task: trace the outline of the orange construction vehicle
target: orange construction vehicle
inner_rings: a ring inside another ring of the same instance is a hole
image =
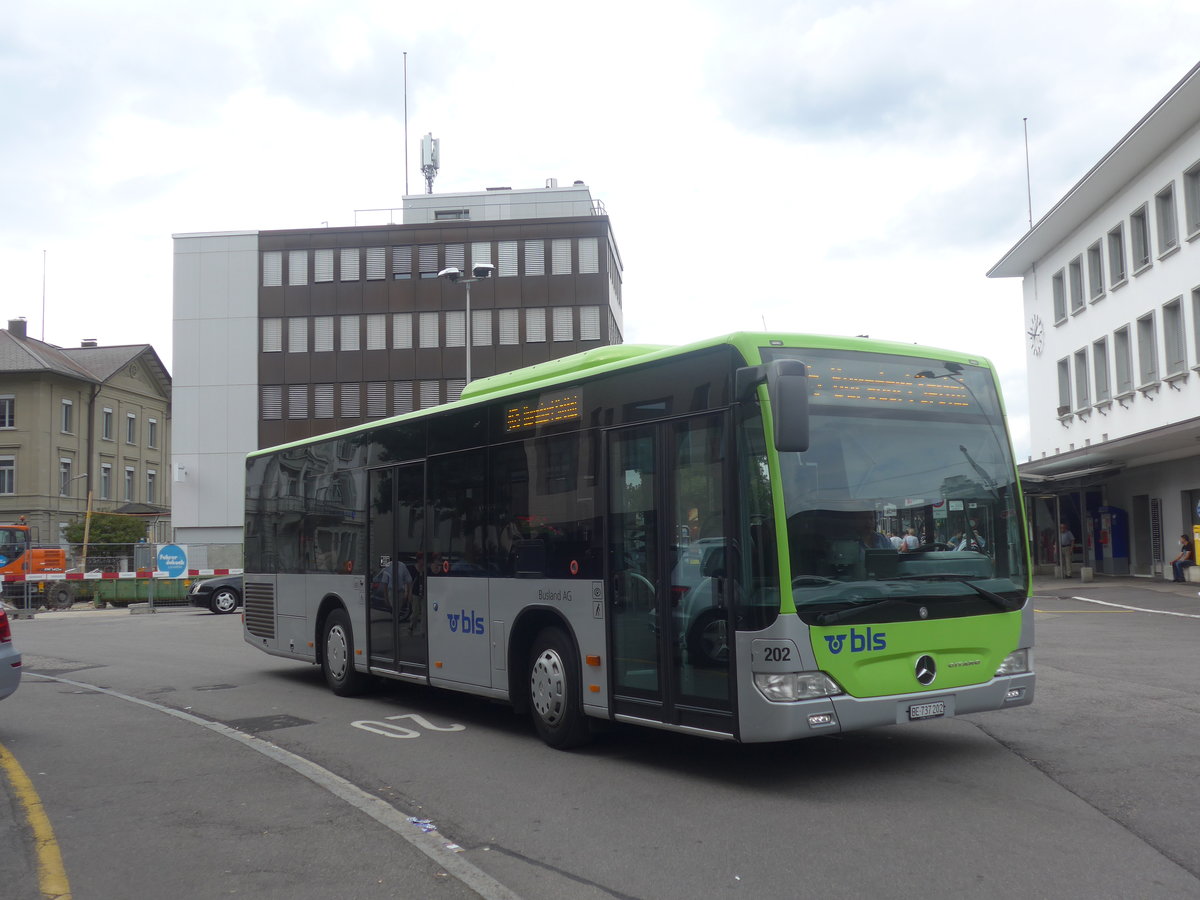
[[[11,576],[62,574],[66,572],[66,552],[60,548],[35,547],[32,533],[23,516],[15,523],[0,523],[0,575],[6,576],[0,586],[4,599],[17,606],[25,605],[26,587],[25,579],[10,581]],[[33,606],[45,605],[49,608],[67,608],[74,602],[74,584],[64,581],[34,582],[29,584],[29,596]]]

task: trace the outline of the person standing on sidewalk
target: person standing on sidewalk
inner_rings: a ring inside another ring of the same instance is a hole
[[[1194,546],[1188,535],[1182,534],[1180,538],[1180,553],[1171,563],[1173,570],[1173,581],[1179,583],[1185,583],[1187,579],[1183,570],[1188,567],[1196,564],[1194,556]]]
[[[1061,522],[1059,535],[1060,557],[1063,573],[1063,577],[1069,578],[1072,577],[1072,562],[1075,537],[1068,527],[1066,522]]]

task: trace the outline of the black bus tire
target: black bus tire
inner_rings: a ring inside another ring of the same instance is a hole
[[[337,696],[352,696],[362,693],[366,687],[367,678],[354,668],[354,642],[349,618],[344,609],[339,608],[331,611],[325,619],[322,637],[322,654],[321,661],[322,671],[329,687]]]
[[[582,708],[580,686],[579,666],[574,648],[569,638],[559,627],[546,627],[539,632],[532,646],[529,661],[530,707],[536,730],[546,744],[556,749],[564,750],[587,743],[591,737],[590,727]]]

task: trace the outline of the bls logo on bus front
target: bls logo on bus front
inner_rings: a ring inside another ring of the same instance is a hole
[[[886,632],[877,633],[868,627],[864,634],[852,627],[848,634],[826,635],[824,636],[831,654],[837,655],[845,649],[848,639],[850,653],[868,652],[886,649]]]
[[[462,611],[458,614],[447,613],[448,624],[451,632],[456,633],[470,634],[481,635],[485,634],[484,617],[477,615],[473,609],[470,613]]]

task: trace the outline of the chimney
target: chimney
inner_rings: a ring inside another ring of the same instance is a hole
[[[24,339],[28,336],[26,329],[27,323],[25,317],[21,317],[16,319],[10,319],[8,322],[8,330],[13,337]]]
[[[95,348],[99,345],[97,339],[93,338],[84,338],[81,342],[81,348]]]

